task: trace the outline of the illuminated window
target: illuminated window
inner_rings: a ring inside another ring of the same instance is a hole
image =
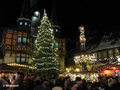
[[[25,25],[27,25],[27,22],[25,22]]]
[[[113,50],[111,49],[107,51],[109,52],[108,53],[109,57],[113,57]]]
[[[30,27],[30,24],[29,25]]]
[[[28,62],[28,58],[26,58],[26,62]]]
[[[18,43],[20,43],[22,41],[22,37],[18,37]]]
[[[58,29],[56,29],[56,32],[58,32]]]
[[[22,22],[20,22],[20,25],[22,25]]]
[[[29,39],[28,38],[27,43],[29,43]]]
[[[20,57],[17,57],[16,60],[17,63],[20,63]]]
[[[102,53],[100,52],[98,52],[98,59],[102,59]]]
[[[107,51],[102,51],[102,54],[103,58],[107,58]]]
[[[27,62],[24,60],[26,59],[22,57],[21,59],[21,63]]]
[[[114,51],[115,56],[119,55],[119,48],[115,48]]]
[[[59,43],[57,41],[55,44],[56,49],[57,48],[59,47]]]
[[[16,57],[16,63],[27,63],[28,62],[28,58],[24,57]]]
[[[23,37],[23,42],[26,43],[27,39],[28,38]]]
[[[25,37],[18,37],[18,43],[23,43],[21,42],[25,43],[29,43],[29,39],[28,39]]]

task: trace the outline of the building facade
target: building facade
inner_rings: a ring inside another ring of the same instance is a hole
[[[91,70],[95,70],[97,67],[97,69],[99,72],[98,67],[102,65],[102,66],[108,64],[106,63],[114,64],[114,66],[116,65],[120,66],[119,65],[118,59],[120,58],[120,33],[119,31],[120,27],[118,26],[114,26],[116,27],[112,27],[105,30],[102,30],[97,33],[96,32],[96,36],[94,35],[95,36],[90,35],[86,36],[87,38],[86,42],[87,40],[86,48],[87,46],[86,50],[87,48],[86,52],[90,53],[91,56],[95,56],[91,59],[95,61],[95,63],[94,63],[87,68],[87,69],[91,71]],[[67,63],[69,64],[67,68],[73,67],[71,68],[74,68],[75,67],[74,56],[75,53],[80,52],[78,51],[79,49],[79,45],[74,48],[74,49],[67,53],[67,61],[72,63]],[[98,36],[99,38],[99,39],[97,38]],[[105,66],[104,68],[106,68]],[[101,32],[103,33],[100,33]]]
[[[0,47],[1,50],[0,51],[1,54],[0,59],[0,63],[6,63],[10,65],[17,66],[26,67],[30,69],[34,69],[34,67],[30,66],[29,66],[32,62],[31,56],[33,51],[35,50],[35,46],[34,42],[36,38],[38,30],[38,26],[40,25],[40,15],[39,11],[35,11],[31,18],[30,11],[30,0],[24,0],[22,9],[21,14],[17,21],[17,28],[5,28],[1,27],[0,29],[1,33],[2,31],[0,39],[1,40]],[[57,18],[54,18],[54,13],[52,13],[50,22],[52,23],[51,30],[52,31],[56,41],[55,45],[58,49],[57,53],[58,55],[57,59],[59,60],[60,64],[61,71],[65,69],[65,65],[66,49],[66,40],[60,37],[60,26],[52,20]],[[56,19],[55,21],[57,21]],[[36,0],[35,1],[36,3]]]

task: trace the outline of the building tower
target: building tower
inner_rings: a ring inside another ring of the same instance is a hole
[[[30,29],[31,23],[30,16],[29,12],[30,14],[29,4],[30,4],[29,0],[24,0],[23,5],[21,12],[21,14],[17,21],[17,28],[10,28],[4,27],[6,28],[0,28],[1,32],[2,31],[0,42],[1,40],[0,47],[2,55],[0,58],[0,63],[6,63],[13,66],[17,66],[17,67],[26,71],[29,69],[27,68],[32,69],[30,66],[27,66],[28,63],[30,63],[29,60],[33,50],[33,37],[30,36],[31,31]]]
[[[21,14],[19,19],[18,17],[17,23],[18,27],[17,32],[17,44],[16,42],[17,48],[20,50],[16,51],[16,63],[28,63],[29,62],[28,59],[29,61],[30,49],[32,52],[32,47],[31,49],[32,45],[31,46],[32,39],[30,37],[31,30],[30,29],[31,24],[30,15],[30,0],[24,0],[22,9]]]
[[[31,8],[31,36],[35,38],[37,35],[38,31],[38,27],[40,24],[40,15],[39,10],[36,4],[37,0],[31,0],[30,4]]]
[[[66,40],[65,39],[61,39],[60,34],[60,28],[59,23],[60,25],[59,21],[58,14],[57,16],[56,4],[55,0],[53,0],[52,8],[50,20],[51,24],[51,31],[53,34],[55,38],[56,42],[55,45],[57,49],[58,47],[58,52],[57,52],[59,56],[57,57],[60,63],[60,67],[61,66],[60,68],[63,70],[65,70],[65,63],[66,49]]]

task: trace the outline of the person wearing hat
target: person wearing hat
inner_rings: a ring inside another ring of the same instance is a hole
[[[87,90],[87,87],[85,83],[83,83],[81,77],[76,77],[75,81],[76,83],[72,88],[71,86],[71,90]]]

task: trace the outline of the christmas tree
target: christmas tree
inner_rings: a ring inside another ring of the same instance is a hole
[[[33,62],[37,69],[36,69],[38,73],[39,71],[39,73],[44,75],[57,74],[59,71],[59,62],[56,58],[57,56],[57,52],[56,54],[57,48],[55,46],[55,40],[50,28],[51,26],[51,25],[50,21],[49,21],[46,13],[44,9],[44,14],[42,20],[41,19],[41,24],[38,28],[38,32],[35,42],[36,49],[33,53]]]

